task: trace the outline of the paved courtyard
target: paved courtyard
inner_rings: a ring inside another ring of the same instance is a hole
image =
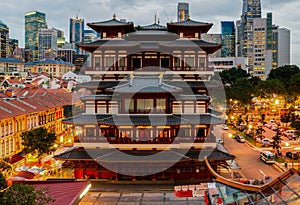
[[[165,192],[161,193],[149,192],[88,192],[86,196],[82,199],[79,205],[204,205],[205,203],[202,198],[180,198],[175,196],[173,192]]]

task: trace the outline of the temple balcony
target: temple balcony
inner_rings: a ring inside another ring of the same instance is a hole
[[[170,74],[174,72],[176,73],[181,72],[201,72],[214,71],[214,68],[212,67],[208,67],[206,68],[202,67],[182,66],[177,66],[164,68],[158,67],[147,67],[139,68],[127,66],[118,67],[114,66],[110,66],[112,67],[84,67],[86,74],[92,74],[96,73],[99,74],[108,72],[108,73],[112,72],[114,74],[121,74],[125,73],[129,71],[133,71],[156,72],[163,72],[167,74]],[[160,68],[158,69],[153,69],[155,68]]]

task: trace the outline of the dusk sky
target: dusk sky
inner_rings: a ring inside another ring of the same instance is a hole
[[[157,13],[161,24],[165,24],[171,20],[177,21],[177,1],[171,0],[167,1],[157,0],[74,0],[51,0],[33,0],[27,1],[13,0],[7,1],[1,0],[1,5],[0,20],[7,24],[10,29],[10,38],[15,38],[19,40],[20,47],[24,47],[24,15],[26,11],[36,10],[46,13],[46,18],[49,28],[53,27],[59,29],[64,30],[66,39],[69,42],[69,18],[75,17],[79,10],[79,17],[85,19],[85,24],[89,22],[101,21],[111,19],[115,12],[117,19],[125,19],[128,21],[133,21],[135,25],[145,25],[152,24],[154,20],[154,14]],[[298,54],[300,51],[300,25],[299,16],[300,0],[261,0],[262,4],[262,16],[265,17],[267,12],[273,12],[273,23],[283,28],[287,28],[291,30],[291,63],[300,66],[300,58]],[[193,20],[213,23],[214,25],[208,33],[220,33],[220,21],[235,21],[240,19],[242,8],[242,0],[190,0],[188,1],[179,1],[189,3],[190,15]]]

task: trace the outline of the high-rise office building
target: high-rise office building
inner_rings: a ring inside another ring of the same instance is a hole
[[[39,41],[38,30],[43,28],[47,28],[46,20],[46,16],[44,13],[36,11],[25,12],[25,48],[28,49],[32,50],[33,61],[38,60],[39,55],[38,50],[38,45]]]
[[[189,17],[189,4],[187,3],[178,3],[177,14],[178,18],[178,22],[181,22],[187,20]]]
[[[9,39],[9,56],[13,56],[14,49],[15,50],[18,46],[18,40],[16,39]]]
[[[54,58],[57,51],[57,31],[54,29],[39,29],[38,32],[38,56],[39,60],[41,60],[49,58],[53,59]]]
[[[57,56],[56,54],[57,58],[59,58],[63,60],[63,61],[72,63],[74,62],[73,58],[75,54],[75,50],[74,49],[60,48],[59,48],[57,52]]]
[[[247,57],[249,65],[250,71],[253,67],[253,49],[254,51],[253,44],[253,20],[257,18],[261,18],[261,5],[260,0],[243,0],[243,7],[242,11],[241,20],[237,23],[238,33],[239,39],[237,39],[237,48],[238,46],[237,55],[240,57]]]
[[[97,38],[97,33],[93,30],[84,30],[84,38],[83,42],[85,43],[89,43],[94,42]]]
[[[235,57],[235,26],[233,21],[223,21],[221,22],[222,38],[222,45],[221,56],[224,57]]]
[[[81,53],[80,52],[79,48],[76,45],[76,43],[83,42],[84,36],[84,19],[81,19],[77,17],[75,18],[71,18],[70,21],[70,42],[72,46],[72,49],[75,49],[77,54]]]
[[[278,31],[278,67],[291,64],[290,63],[290,30],[286,28],[279,28]]]
[[[9,53],[9,29],[7,25],[2,21],[0,19],[0,58],[7,58]]]
[[[201,39],[208,42],[213,43],[222,44],[222,35],[220,34],[212,34],[204,33],[202,34],[201,35]],[[219,49],[219,50],[209,55],[210,58],[216,58],[221,57],[221,49]]]
[[[53,29],[57,31],[57,46],[58,48],[62,48],[66,43],[65,34],[64,36],[64,31],[54,28]]]

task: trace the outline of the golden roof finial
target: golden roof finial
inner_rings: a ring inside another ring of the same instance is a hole
[[[116,14],[114,12],[113,17],[114,21],[116,18]]]
[[[188,20],[190,20],[191,19],[189,14],[188,16]]]
[[[130,73],[130,78],[134,78],[134,73]]]
[[[154,24],[156,24],[156,15],[155,13],[154,20]]]

